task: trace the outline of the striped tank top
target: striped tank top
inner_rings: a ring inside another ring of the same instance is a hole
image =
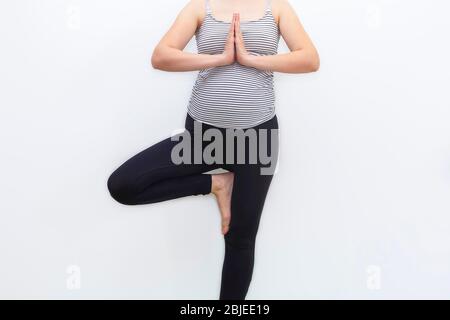
[[[272,71],[261,70],[251,67],[243,66],[236,61],[229,65],[209,68],[200,70],[192,90],[187,109],[188,114],[195,120],[221,128],[238,128],[243,129],[255,126],[271,119],[275,114],[275,97]],[[248,54],[258,55],[276,55],[280,36],[279,28],[272,14],[270,0],[266,0],[266,7],[264,16],[255,20],[241,21],[240,27]],[[206,14],[202,24],[195,34],[198,52],[202,54],[218,54],[223,53],[231,22],[217,20],[212,14],[209,4],[209,0],[205,0]]]

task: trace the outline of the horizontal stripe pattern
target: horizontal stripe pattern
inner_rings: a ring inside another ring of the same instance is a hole
[[[235,62],[231,65],[209,68],[200,70],[192,90],[188,106],[188,112],[195,120],[218,127],[227,128],[249,128],[271,119],[275,114],[274,76],[272,71],[259,70]],[[254,55],[272,55],[277,54],[280,32],[271,11],[270,0],[268,0],[264,16],[259,19],[247,21],[241,21],[240,25],[247,51]],[[202,24],[195,34],[198,52],[202,54],[219,54],[223,52],[231,22],[219,21],[212,15],[208,0],[206,0],[206,14]]]

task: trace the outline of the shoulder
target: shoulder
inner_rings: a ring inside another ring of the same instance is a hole
[[[271,7],[273,15],[277,23],[279,22],[281,17],[285,14],[294,10],[291,5],[289,0],[271,0]]]
[[[201,14],[205,11],[206,5],[206,0],[188,0],[186,6],[187,6],[194,10],[199,14]]]
[[[206,0],[189,0],[184,7],[188,9],[190,13],[196,17],[199,24],[204,19],[206,12]]]
[[[192,19],[194,18],[197,22],[198,24],[202,21],[205,16],[206,0],[189,0],[185,1],[183,6],[180,12],[179,13],[179,18],[182,19]]]
[[[185,2],[184,8],[188,9],[189,10],[194,11],[200,14],[201,12],[205,10],[206,6],[206,0],[189,0]]]

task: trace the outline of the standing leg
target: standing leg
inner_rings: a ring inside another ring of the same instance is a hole
[[[220,300],[241,300],[245,299],[252,277],[254,262],[255,242],[260,219],[267,193],[272,179],[272,175],[261,175],[258,168],[252,167],[245,167],[236,169],[235,173],[231,205],[231,219],[228,233],[225,236],[225,255],[222,273]]]
[[[273,176],[273,170],[261,170],[263,169],[275,169],[278,153],[278,134],[273,135],[272,130],[278,131],[277,117],[270,120],[254,128],[258,133],[259,138],[261,133],[260,129],[264,129],[262,133],[266,132],[267,136],[266,141],[257,139],[257,146],[259,156],[264,152],[260,149],[262,143],[266,145],[266,154],[272,161],[268,164],[262,164],[259,157],[257,164],[250,164],[248,159],[249,153],[249,144],[255,141],[246,143],[246,164],[232,164],[229,169],[234,172],[234,179],[231,200],[231,218],[228,232],[224,235],[225,245],[225,254],[222,274],[220,300],[241,300],[245,299],[252,277],[254,264],[255,244],[259,224],[265,201]]]

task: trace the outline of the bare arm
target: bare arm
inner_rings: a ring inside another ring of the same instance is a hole
[[[152,66],[156,69],[167,71],[191,71],[204,69],[229,64],[234,61],[234,28],[230,28],[229,38],[223,54],[215,54],[215,55],[184,52],[183,50],[194,35],[198,27],[200,16],[200,12],[204,12],[204,0],[190,0],[180,12],[170,28],[157,45],[154,50],[151,59]]]
[[[279,24],[280,32],[290,51],[289,53],[285,53],[274,55],[257,56],[253,55],[247,55],[241,58],[243,64],[262,70],[268,70],[287,73],[304,73],[317,71],[320,65],[320,61],[318,53],[316,49],[308,35],[305,31],[296,13],[287,0],[277,0],[277,5],[279,16]],[[236,39],[240,39],[237,35]]]

